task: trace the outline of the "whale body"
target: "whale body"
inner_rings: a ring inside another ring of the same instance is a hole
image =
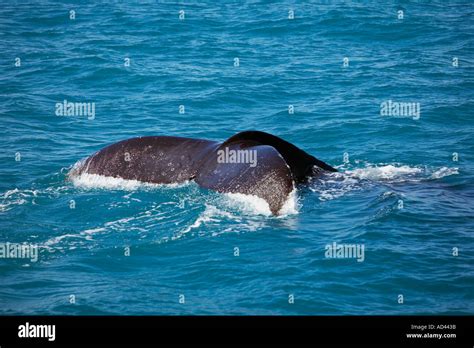
[[[170,136],[152,136],[140,137],[124,140],[105,147],[89,157],[73,170],[75,175],[86,173],[151,183],[165,184],[178,183],[193,180],[201,187],[225,193],[238,193],[255,196],[266,200],[273,215],[278,215],[282,207],[296,186],[307,181],[309,177],[314,177],[326,171],[335,172],[334,168],[279,137],[260,131],[245,131],[236,134],[223,142]]]

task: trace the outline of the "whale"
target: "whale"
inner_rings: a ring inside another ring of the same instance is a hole
[[[335,168],[311,155],[289,142],[269,133],[251,130],[238,133],[222,142],[209,140],[170,136],[145,136],[128,139],[114,143],[105,147],[83,160],[70,171],[70,176],[84,173],[157,184],[170,184],[194,181],[201,187],[223,193],[237,193],[256,196],[266,201],[272,214],[279,215],[283,206],[297,186],[308,182],[311,177],[319,176],[327,172],[338,172]]]

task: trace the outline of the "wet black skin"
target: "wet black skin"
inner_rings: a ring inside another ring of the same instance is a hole
[[[304,183],[310,177],[319,175],[325,171],[333,172],[337,170],[305,152],[289,142],[268,133],[257,131],[245,131],[237,134],[223,142],[168,136],[153,136],[134,138],[118,142],[106,147],[87,158],[81,167],[75,169],[73,175],[87,173],[152,183],[169,184],[193,180],[202,187],[221,192],[238,193],[255,195],[267,201],[273,214],[277,215],[296,184]],[[249,163],[218,163],[218,150],[225,150],[226,146],[230,150],[256,150],[256,164],[253,168]]]

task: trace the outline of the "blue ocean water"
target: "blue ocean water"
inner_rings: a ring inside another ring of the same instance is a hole
[[[304,2],[204,2],[114,1],[101,3],[37,1],[33,2],[4,2],[0,7],[0,124],[2,132],[0,171],[0,243],[25,243],[38,246],[39,260],[0,258],[0,314],[411,314],[474,314],[474,181],[473,98],[474,76],[473,5],[465,1],[374,2],[336,1]],[[89,177],[70,179],[67,174],[75,163],[110,143],[136,136],[169,135],[221,140],[248,128],[278,135],[339,169],[339,173],[327,175],[299,188],[291,209],[281,217],[269,216],[262,203],[207,191],[192,183],[168,187]],[[364,260],[326,258],[326,246],[334,243],[364,246]],[[95,103],[94,116],[56,116],[56,104],[64,101]],[[419,115],[381,115],[382,102],[420,103]]]

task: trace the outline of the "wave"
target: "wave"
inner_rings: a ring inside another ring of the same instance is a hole
[[[15,188],[16,189],[6,191],[1,197],[3,200],[1,204],[0,202],[0,212],[5,212],[13,208],[13,206],[18,205],[22,205],[28,202],[27,201],[24,197],[27,197],[26,193],[20,191],[19,189]],[[34,196],[36,195],[35,191],[29,190],[27,191],[31,192]]]
[[[424,171],[420,168],[416,167],[411,167],[407,165],[403,165],[399,166],[389,164],[380,166],[374,165],[369,165],[368,167],[351,170],[345,172],[345,174],[355,178],[362,179],[366,179],[378,181],[381,180],[388,180],[392,181],[397,180],[405,180],[410,177],[414,175],[422,173]]]
[[[359,168],[351,170],[347,170],[345,174],[351,177],[359,179],[366,179],[376,181],[387,181],[392,183],[396,182],[413,181],[420,181],[432,179],[440,179],[449,176],[459,174],[458,167],[451,167],[432,168],[425,166],[413,166],[397,164],[381,164],[377,165],[371,164],[367,164],[367,166],[363,168]]]
[[[455,167],[430,168],[426,166],[412,166],[401,164],[374,164],[366,163],[365,167],[345,170],[341,165],[339,168],[340,172],[326,174],[324,177],[313,180],[310,190],[318,194],[321,201],[336,199],[352,191],[365,189],[377,183],[388,184],[410,182],[414,183],[424,181],[441,179],[448,176],[459,174],[459,169]]]
[[[99,235],[102,237],[112,232],[127,232],[146,233],[147,229],[145,228],[158,221],[163,219],[162,213],[160,211],[160,205],[151,207],[151,208],[128,217],[125,217],[114,220],[108,221],[98,226],[89,228],[76,232],[70,232],[57,236],[52,237],[39,245],[40,248],[44,248],[50,251],[65,249],[61,243],[66,239],[66,245],[69,249],[73,248],[74,249],[84,244],[85,243],[94,241],[94,236]]]
[[[218,201],[213,204],[207,203],[205,205],[205,210],[201,212],[194,222],[170,238],[172,240],[177,240],[189,234],[195,234],[194,229],[200,235],[206,234],[202,231],[204,226],[213,231],[209,234],[213,237],[228,233],[235,233],[254,232],[261,229],[266,226],[268,220],[266,217],[255,215],[251,215],[243,216],[237,212],[232,212],[227,210],[227,207],[223,206],[221,201]],[[223,220],[229,223],[223,224]],[[169,241],[166,237],[163,241]],[[246,202],[249,198],[245,198]],[[222,228],[223,225],[226,227]]]
[[[433,179],[438,179],[449,176],[459,174],[458,168],[455,168],[443,167],[432,173],[430,178]]]
[[[174,240],[179,239],[192,230],[201,227],[202,223],[213,222],[220,222],[219,217],[224,217],[233,219],[237,218],[232,214],[220,209],[213,205],[206,204],[206,208],[197,218],[193,223],[177,234],[170,239]]]
[[[46,188],[42,189],[22,189],[16,188],[8,190],[2,194],[0,194],[0,213],[8,211],[12,209],[17,206],[28,204],[36,205],[36,199],[41,198],[56,198],[63,193],[69,190],[68,186],[62,185],[60,186],[50,186]]]

